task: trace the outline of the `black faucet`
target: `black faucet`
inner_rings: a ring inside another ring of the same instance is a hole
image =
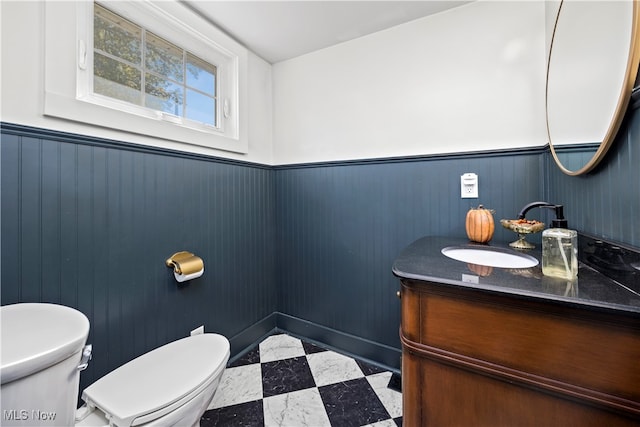
[[[568,228],[568,221],[564,218],[563,209],[563,205],[557,205],[542,201],[530,203],[523,207],[518,215],[518,219],[524,219],[527,212],[531,209],[537,207],[553,209],[555,210],[556,219],[552,220],[551,228]]]

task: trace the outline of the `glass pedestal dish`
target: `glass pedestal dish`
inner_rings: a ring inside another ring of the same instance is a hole
[[[500,222],[504,228],[508,229],[518,234],[519,239],[513,242],[509,243],[509,246],[518,249],[532,249],[536,246],[526,241],[525,238],[528,234],[536,233],[541,231],[545,228],[545,224],[539,221],[534,220],[518,219],[513,220],[501,219]]]

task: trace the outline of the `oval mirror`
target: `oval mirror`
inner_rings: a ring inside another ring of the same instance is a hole
[[[563,0],[560,4],[555,21],[547,65],[546,94],[545,93],[547,132],[551,152],[557,164],[564,173],[571,175],[583,174],[593,169],[602,159],[613,140],[621,123],[632,92],[640,58],[640,44],[638,38],[639,7],[634,0],[606,1],[569,1]]]

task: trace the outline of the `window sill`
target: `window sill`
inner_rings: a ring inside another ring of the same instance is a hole
[[[44,102],[44,115],[59,118],[100,126],[142,135],[155,137],[182,143],[244,154],[248,153],[248,142],[246,137],[228,137],[183,126],[179,126],[170,121],[159,118],[140,116],[132,117],[131,113],[109,108],[104,106],[71,98],[46,91]]]

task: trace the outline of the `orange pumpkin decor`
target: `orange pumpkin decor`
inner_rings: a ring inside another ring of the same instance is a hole
[[[466,230],[468,238],[472,241],[480,243],[486,243],[490,241],[493,236],[495,226],[493,218],[492,211],[483,207],[483,205],[479,205],[478,208],[473,208],[469,210],[466,216]]]

